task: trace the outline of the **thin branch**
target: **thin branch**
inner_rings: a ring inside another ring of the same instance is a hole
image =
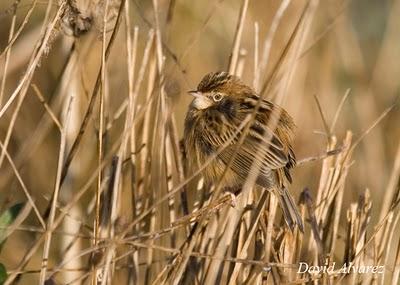
[[[241,6],[239,18],[237,23],[234,41],[230,57],[228,68],[229,73],[231,74],[235,74],[236,69],[239,56],[240,46],[242,35],[244,25],[246,17],[248,6],[249,0],[242,0],[242,6]]]
[[[34,200],[28,190],[22,178],[19,173],[19,172],[14,163],[8,152],[5,148],[2,142],[0,140],[0,146],[6,157],[18,180],[29,202],[34,210],[35,213],[39,221],[43,228],[47,228],[44,221],[40,213],[40,212],[35,204]]]

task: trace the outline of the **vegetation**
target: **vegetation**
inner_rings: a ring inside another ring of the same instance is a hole
[[[21,0],[7,0],[0,3],[0,242],[0,283],[9,284],[312,284],[398,284],[400,272],[399,190],[400,152],[399,112],[397,106],[400,46],[398,39],[400,1],[289,1],[215,1]],[[201,180],[201,169],[191,174],[187,168],[187,158],[181,143],[183,120],[190,98],[184,94],[194,88],[204,74],[217,70],[226,70],[239,76],[262,96],[283,105],[294,118],[297,125],[295,148],[298,162],[290,189],[298,201],[305,225],[305,232],[291,232],[282,220],[276,197],[252,185],[250,177],[239,195],[222,190],[217,180],[212,189]],[[369,266],[377,266],[376,272],[355,271]],[[299,273],[307,266],[310,271]]]

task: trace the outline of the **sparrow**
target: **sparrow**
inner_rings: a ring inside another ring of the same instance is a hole
[[[225,72],[213,72],[204,76],[195,90],[188,92],[194,97],[188,109],[185,120],[183,141],[187,159],[191,168],[198,169],[215,154],[217,156],[201,171],[206,183],[211,184],[221,181],[223,187],[229,189],[241,189],[248,176],[254,169],[258,169],[256,184],[275,194],[283,211],[283,216],[289,228],[293,231],[296,225],[303,232],[304,228],[302,219],[298,209],[286,186],[292,182],[290,171],[296,164],[296,160],[292,145],[295,125],[290,115],[281,107],[267,100],[260,98],[254,90],[242,82],[238,77]],[[249,120],[250,126],[240,129],[241,124],[253,114],[253,120]],[[228,166],[229,168],[223,177],[222,174]],[[252,167],[254,163],[258,167]]]

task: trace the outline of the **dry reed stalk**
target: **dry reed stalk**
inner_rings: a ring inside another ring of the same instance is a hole
[[[217,248],[217,256],[223,257],[225,254],[228,248],[226,244],[228,240],[232,240],[232,236],[241,215],[241,209],[237,212],[233,212],[233,215],[229,215],[229,212],[226,216],[230,218],[226,221],[228,222],[226,230],[224,226],[220,227],[220,235],[224,232],[222,240],[220,238],[220,244]],[[218,259],[211,262],[206,268],[208,268],[207,272],[205,276],[205,282],[211,283],[216,281],[220,266],[221,266],[221,262]],[[237,28],[236,38],[240,36],[240,24],[238,30]],[[218,196],[219,190],[217,185],[215,196]],[[180,277],[174,276],[175,280],[179,280]],[[238,54],[238,49],[234,50]],[[235,40],[235,44],[239,41]],[[232,58],[236,58],[233,55]],[[243,20],[243,17],[240,18]]]
[[[268,196],[267,192],[265,191],[264,191],[253,214],[253,218],[249,227],[249,230],[247,230],[246,235],[246,239],[245,241],[240,248],[240,252],[237,255],[238,258],[244,259],[247,257],[248,253],[248,249],[250,245],[250,243],[256,230],[258,222],[264,210],[266,200]],[[236,264],[234,268],[232,273],[229,278],[229,284],[231,285],[235,284],[237,278],[241,267],[241,263],[237,264]]]
[[[16,88],[13,93],[1,109],[0,112],[0,118],[1,118],[15,99],[20,94],[18,98],[17,105],[13,112],[12,117],[8,126],[6,137],[4,141],[4,147],[2,150],[0,157],[0,166],[1,166],[12,135],[13,129],[23,102],[26,96],[27,92],[29,88],[29,83],[32,79],[35,70],[42,56],[49,47],[48,47],[51,35],[54,33],[55,26],[58,21],[61,14],[64,8],[64,4],[60,5],[59,9],[51,22],[47,20],[50,16],[50,10],[52,1],[50,1],[47,8],[44,21],[42,27],[42,32],[43,36],[36,44],[28,66],[28,70]]]
[[[218,271],[214,271],[216,270],[214,269],[220,267],[217,265],[218,266],[214,266],[215,264],[219,264],[214,262],[212,264],[207,267],[213,269],[215,270],[213,271],[210,272],[212,273],[205,276],[209,276],[205,279],[206,281],[204,282],[211,282],[211,283],[216,280]],[[239,220],[240,214],[241,216],[240,211],[235,213],[234,217],[236,217],[236,219],[232,218],[229,222],[230,226],[231,224],[231,229],[235,228]],[[226,239],[226,240],[230,240],[232,237],[233,232],[232,230],[228,231],[230,230],[226,231],[224,231]],[[223,246],[219,248],[219,254],[225,254],[227,248],[226,245],[225,246],[223,242],[221,243]],[[241,33],[237,33],[237,35],[239,34]]]
[[[250,0],[243,0],[241,6],[239,17],[236,28],[234,41],[230,57],[228,68],[229,73],[234,74],[236,73],[236,70],[239,57],[240,50],[240,46],[242,35],[244,24],[246,17],[249,1]]]
[[[0,55],[0,59],[4,57],[2,56],[7,56],[7,54],[12,47],[14,43],[19,37],[24,27],[25,27],[29,20],[38,2],[38,0],[33,0],[30,7],[25,15],[24,20],[23,18],[22,22],[17,31],[13,36],[11,39],[9,39],[8,43],[4,50],[2,51]],[[3,76],[6,74],[2,74]]]
[[[69,52],[58,79],[57,88],[53,92],[55,98],[50,105],[45,102],[44,95],[41,95],[44,106],[49,116],[43,116],[37,130],[39,137],[32,138],[41,142],[50,130],[52,120],[57,126],[57,119],[56,117],[59,112],[64,122],[69,115],[68,124],[65,128],[66,143],[65,150],[69,148],[71,141],[74,137],[80,121],[80,110],[79,106],[83,96],[82,96],[79,88],[82,77],[81,65],[77,59],[77,50],[75,50],[75,44],[70,42],[69,39],[63,38],[62,41],[63,47]],[[58,252],[63,257],[62,260],[70,259],[73,256],[78,255],[82,248],[81,239],[76,235],[65,235],[60,238],[60,248]],[[61,226],[66,231],[79,233],[82,227],[89,226],[75,217],[82,217],[82,210],[80,205],[76,205],[68,213]],[[62,190],[63,195],[60,195],[55,208],[61,211],[60,206],[73,194],[73,182],[79,172],[79,168],[76,164],[72,166],[69,178],[71,183],[66,183]],[[83,259],[77,258],[72,260],[61,274],[60,278],[65,282],[76,279],[79,274],[67,269],[76,268],[81,268],[83,263]],[[69,98],[73,98],[70,111],[65,107]],[[53,278],[48,267],[47,271],[49,275],[46,282],[50,282]],[[81,164],[86,159],[82,156]],[[34,145],[26,143],[31,147]],[[53,230],[53,237],[56,230]],[[30,151],[35,152],[32,148]],[[51,121],[47,119],[50,117]]]
[[[269,61],[272,44],[273,39],[280,22],[281,22],[283,16],[290,3],[290,0],[284,0],[280,5],[278,9],[275,14],[268,32],[267,36],[265,37],[262,56],[260,64],[257,60],[257,66],[254,78],[254,82],[253,86],[256,91],[260,93],[260,79],[262,79],[261,74],[266,72],[266,68]],[[258,33],[255,34],[258,35]]]
[[[398,283],[400,275],[400,242],[399,240],[397,247],[396,253],[396,257],[394,266],[394,270],[393,272],[391,285],[399,284]]]
[[[37,67],[42,56],[48,48],[49,43],[50,39],[54,32],[55,26],[59,20],[65,6],[65,2],[61,4],[53,18],[52,21],[48,21],[52,4],[52,1],[49,1],[46,12],[45,17],[43,22],[41,34],[42,34],[41,39],[36,43],[35,48],[29,63],[25,74],[7,101],[4,105],[0,110],[0,118],[1,118],[20,93],[20,102],[25,97],[28,84],[31,81],[33,74]]]
[[[258,72],[259,66],[259,24],[260,23],[256,22],[254,24],[254,58],[253,77],[253,87],[256,92],[258,92],[258,88],[257,87],[259,80],[260,73]]]
[[[400,219],[400,216],[397,212],[397,215],[393,214],[394,216],[394,222],[393,220],[392,225],[387,241],[387,245],[382,259],[378,261],[379,263],[380,264],[385,265],[390,264],[390,260],[392,256],[392,249],[396,246],[394,238],[394,236],[398,234],[396,230],[398,227]],[[385,277],[387,276],[386,274],[379,280],[381,280],[381,284],[385,284]],[[397,267],[396,266],[395,262],[394,260],[393,268]],[[393,271],[392,279],[393,277],[394,279],[395,273]],[[378,275],[376,279],[380,279]]]
[[[129,0],[126,4],[125,11],[126,47],[128,59],[127,62],[128,84],[128,94],[130,110],[132,118],[127,120],[128,122],[132,122],[136,109],[136,95],[134,98],[134,83],[136,62],[137,54],[137,50],[139,27],[135,26],[133,34],[133,41],[132,38],[132,31],[130,19],[130,11]],[[130,145],[131,171],[131,175],[135,177],[135,166],[138,160],[134,154],[136,152],[135,141],[136,135],[135,128],[131,126],[130,135]],[[137,264],[139,263],[139,255],[138,250],[132,253],[131,259],[134,266],[130,270],[130,274],[132,274],[131,280],[132,284],[138,282],[137,277],[139,274],[139,268]],[[134,213],[135,207],[134,201],[135,201],[134,195],[135,187],[134,182],[130,180],[131,184],[130,190],[131,188],[132,196],[131,201],[132,213]]]
[[[6,85],[8,67],[10,60],[11,50],[11,46],[6,52],[3,73],[0,90],[0,108],[2,107],[3,97],[4,97],[5,83]],[[13,15],[9,32],[8,42],[10,43],[14,35],[14,33],[16,22],[16,14],[18,6],[18,1],[13,7]]]
[[[14,221],[8,226],[6,227],[0,227],[0,229],[2,232],[1,238],[1,242],[4,242],[14,231],[23,230],[25,230],[21,226],[22,222],[23,223],[30,213],[32,209],[32,205],[29,203],[25,203],[25,204]],[[44,231],[42,230],[44,229],[40,228],[39,229],[35,229],[33,230],[34,232],[39,231]]]
[[[308,1],[305,8],[304,19],[301,26],[299,30],[299,35],[294,39],[293,46],[289,52],[287,57],[287,66],[288,70],[284,72],[282,80],[278,86],[279,90],[277,96],[275,100],[278,104],[282,104],[285,100],[289,86],[290,85],[297,67],[304,44],[310,30],[311,24],[314,18],[315,12],[318,6],[319,0],[312,0]]]
[[[131,139],[131,144],[135,144],[134,149],[140,149],[138,165],[139,165],[138,169],[135,175],[136,179],[135,186],[136,191],[134,193],[136,201],[134,216],[135,217],[141,213],[145,207],[145,203],[148,199],[149,194],[143,189],[147,189],[150,177],[146,175],[148,169],[149,161],[147,158],[149,157],[150,133],[151,114],[153,110],[152,93],[153,93],[156,76],[156,58],[150,58],[148,80],[147,88],[145,92],[145,107],[147,111],[141,124],[141,132],[137,132],[141,135],[135,140]],[[150,55],[154,55],[154,50],[151,54],[152,47],[154,46],[154,31],[150,29],[143,57],[143,63],[147,62]],[[145,69],[139,72],[139,78],[143,78]],[[139,89],[137,84],[135,94],[138,95]],[[143,69],[144,64],[140,65]],[[138,146],[136,141],[140,144]]]
[[[2,150],[5,154],[5,156],[14,172],[14,173],[18,180],[23,190],[26,197],[33,209],[38,220],[43,228],[44,230],[46,227],[45,223],[41,215],[39,210],[36,205],[33,198],[30,193],[30,192],[27,188],[19,172],[14,163],[7,150],[5,150],[5,147],[2,142],[0,142],[0,146]]]
[[[203,225],[208,221],[208,217],[203,217],[194,228],[194,233],[190,236],[191,238],[188,244],[183,244],[184,248],[182,249],[184,252],[183,257],[179,254],[176,258],[178,265],[176,269],[171,273],[171,279],[173,283],[178,283],[183,275],[192,252],[197,243],[197,239],[201,232]],[[170,193],[174,193],[174,191],[178,190],[189,181],[200,173],[219,153],[221,151],[227,146],[228,146],[230,142],[241,130],[245,131],[245,127],[249,125],[250,118],[244,120],[240,126],[239,126],[237,131],[232,138],[222,145],[220,150],[219,150],[213,155],[190,177],[177,186],[176,185],[176,189],[171,191]],[[221,191],[220,182],[219,182],[214,190],[213,199],[217,199]],[[244,137],[243,135],[240,141],[243,141]],[[228,165],[232,162],[232,158],[228,164]],[[158,202],[159,203],[166,198],[164,198]],[[169,197],[169,195],[166,196]]]
[[[307,4],[303,9],[303,10],[293,30],[290,35],[290,37],[284,47],[277,61],[272,68],[270,73],[269,73],[264,81],[261,86],[259,92],[260,97],[264,97],[266,93],[271,93],[271,88],[274,84],[277,85],[275,81],[278,77],[279,73],[282,73],[282,69],[284,64],[285,59],[287,58],[288,54],[292,49],[293,44],[296,38],[305,19],[305,16],[309,6]],[[282,10],[282,14],[275,17],[273,21],[280,21],[284,11],[286,10],[285,5],[281,6]],[[272,42],[272,37],[275,33],[275,31],[271,29],[270,38],[266,38],[267,43]],[[266,57],[268,60],[270,49],[266,49],[267,53],[266,52]],[[272,98],[271,94],[268,95]]]
[[[71,113],[71,107],[73,99],[71,96],[67,106],[66,116],[63,124],[63,128],[60,130],[61,134],[60,139],[60,145],[56,177],[54,189],[52,196],[53,197],[51,206],[49,216],[47,220],[45,236],[44,242],[44,246],[42,258],[42,263],[39,283],[42,285],[46,282],[46,272],[48,264],[51,243],[55,216],[56,212],[56,206],[58,199],[60,191],[60,184],[62,168],[64,157],[67,139],[67,132],[66,132],[68,125]]]
[[[62,132],[62,126],[56,115],[54,113],[51,108],[46,102],[42,94],[37,86],[38,85],[32,84],[32,86],[35,92],[34,93],[39,99],[40,101],[43,105],[46,111],[51,119],[55,124],[60,132]]]
[[[389,180],[385,190],[385,194],[383,200],[381,209],[379,217],[379,220],[382,220],[384,217],[389,211],[389,210],[393,204],[394,200],[395,202],[399,196],[399,190],[398,183],[400,176],[400,142],[399,142],[397,150],[395,157],[393,168],[391,172]]]
[[[178,173],[178,179],[177,177],[178,182],[180,182],[184,180],[185,176],[184,163],[181,150],[180,145],[177,127],[176,121],[172,115],[169,121],[169,135],[171,140],[172,146],[172,152],[174,156],[174,160],[176,164],[176,169]],[[181,191],[180,194],[182,213],[183,215],[187,215],[189,214],[188,203],[187,190],[185,186]]]
[[[28,138],[24,142],[15,158],[15,163],[17,167],[19,167],[31,158],[32,155],[43,141],[45,136],[49,132],[51,127],[54,120],[50,120],[48,116],[43,116],[38,126],[34,131],[32,136]],[[72,56],[72,49],[68,54],[67,60],[63,66],[62,70],[57,82],[65,82],[62,80],[63,76],[67,71],[68,66],[73,65],[71,60]],[[2,188],[9,183],[12,173],[11,171],[5,171],[2,176],[0,182],[0,188]],[[61,109],[61,105],[63,100],[62,96],[55,96],[57,99],[50,104],[51,109],[57,112]],[[56,88],[57,91],[60,88]]]
[[[98,73],[95,85],[93,89],[87,109],[80,127],[78,134],[75,139],[67,156],[66,157],[63,169],[61,184],[62,184],[67,175],[70,165],[73,159],[77,152],[80,143],[88,125],[89,119],[92,115],[93,109],[101,86],[102,80],[102,70],[100,69]],[[124,8],[125,1],[122,1],[119,7],[117,18],[114,26],[104,54],[105,60],[109,58],[110,53],[118,31],[120,26],[122,16],[122,12]]]
[[[186,75],[181,62],[206,29],[210,28],[212,16],[223,1],[216,1],[200,27],[178,58],[171,48],[174,44],[173,22],[179,21],[180,3],[170,0],[164,24],[161,1],[154,0],[150,11],[155,24],[145,18],[144,6],[129,10],[129,2],[122,2],[111,37],[106,48],[106,13],[102,13],[103,20],[102,65],[94,87],[86,87],[83,66],[77,62],[79,56],[74,45],[62,70],[62,86],[56,88],[54,101],[47,103],[40,84],[32,85],[31,78],[26,77],[26,83],[12,100],[13,92],[0,112],[0,118],[15,100],[18,104],[9,123],[2,154],[11,167],[2,172],[2,184],[8,186],[15,175],[40,222],[41,217],[37,193],[33,191],[21,168],[36,158],[34,152],[43,145],[54,125],[63,133],[65,127],[59,122],[58,113],[68,106],[66,96],[70,80],[79,81],[77,68],[81,68],[83,89],[92,90],[88,107],[78,135],[62,169],[60,163],[65,143],[57,142],[58,166],[54,179],[56,183],[50,200],[47,232],[39,227],[21,228],[37,235],[15,270],[11,270],[6,284],[17,283],[21,277],[33,273],[39,275],[40,281],[58,282],[59,275],[73,273],[75,277],[68,284],[100,283],[97,274],[102,273],[101,284],[304,284],[308,283],[321,284],[372,284],[388,282],[396,283],[399,275],[399,246],[396,229],[400,217],[398,213],[398,151],[387,187],[379,222],[371,232],[371,203],[376,204],[366,191],[362,199],[345,210],[346,194],[353,185],[346,182],[350,166],[360,164],[352,160],[354,149],[391,109],[387,109],[352,145],[352,133],[348,131],[341,145],[336,138],[335,131],[349,92],[343,96],[331,124],[318,101],[327,140],[326,153],[299,160],[299,167],[308,162],[323,159],[316,199],[311,191],[305,190],[301,196],[300,207],[303,218],[308,221],[304,235],[289,232],[281,221],[276,197],[253,188],[254,175],[249,176],[240,196],[221,195],[224,190],[219,180],[215,182],[213,195],[199,176],[202,171],[222,148],[194,173],[185,173],[185,153],[181,153],[179,138],[180,120],[172,112],[172,97],[165,86],[173,69],[169,64],[170,60],[187,82],[191,79]],[[269,77],[262,76],[270,63],[272,44],[278,28],[289,11],[291,1],[282,1],[263,40],[260,35],[261,25],[255,24],[253,83],[263,98],[276,92],[279,101],[288,93],[298,61],[332,28],[336,18],[307,46],[305,40],[315,16],[317,1],[308,1]],[[37,140],[28,137],[15,157],[9,146],[16,133],[9,130],[21,128],[15,121],[22,115],[23,95],[26,86],[33,86],[34,93],[39,99],[44,114],[34,133],[39,135]],[[384,264],[394,268],[392,276],[387,271],[384,276],[357,274],[297,274],[298,263],[305,260],[311,265],[333,264],[342,258],[342,247],[346,247],[345,259],[357,265]],[[246,78],[248,67],[245,18],[253,22],[252,7],[244,0],[239,12],[230,61],[231,72]],[[81,137],[91,135],[89,121],[98,115],[100,122],[96,162],[87,173],[78,173],[68,166],[72,160],[82,163],[85,159],[76,155],[77,148],[93,148]],[[126,82],[120,81],[121,89],[111,89],[118,105],[115,110],[107,86],[113,86],[113,77],[106,72],[106,66],[113,67],[114,63],[109,56],[112,46],[126,48]],[[74,191],[70,201],[61,202],[57,197],[67,172],[83,180],[83,185]],[[14,35],[10,32],[7,45],[0,58],[14,52],[14,44],[20,29]],[[138,12],[146,26],[139,31],[146,33],[147,26],[152,28],[144,40],[136,26],[134,14]],[[78,231],[57,229],[70,218],[81,225]],[[65,250],[58,250],[55,241],[59,235],[72,237]],[[347,210],[349,217],[347,238],[343,239],[340,218]],[[89,197],[90,204],[84,216],[73,214],[71,210],[85,204]],[[125,20],[124,43],[116,35],[122,16]],[[249,117],[238,129],[236,135],[247,132],[253,118]],[[87,261],[87,267],[68,268],[75,261]],[[29,268],[42,258],[44,266],[38,270]],[[86,247],[76,250],[71,248],[79,241]],[[296,98],[297,102],[308,102],[305,94]],[[45,266],[46,259],[54,260],[55,266]],[[341,42],[342,48],[349,49],[354,44]],[[356,41],[356,35],[350,32],[344,36]],[[334,92],[333,78],[326,88]],[[2,84],[11,78],[5,71]],[[305,65],[311,75],[313,70],[307,61]],[[367,110],[376,109],[369,100]],[[315,180],[304,180],[300,184],[310,184]],[[113,3],[97,6],[102,10]],[[61,260],[56,259],[56,253],[63,255]],[[39,253],[43,241],[45,251]],[[304,119],[313,117],[305,112]],[[90,193],[96,188],[96,198]],[[257,173],[255,165],[252,174]],[[9,231],[16,231],[15,225]],[[334,77],[327,71],[326,76]]]
[[[97,178],[98,169],[96,168],[85,184],[79,189],[72,198],[63,208],[60,213],[56,218],[53,225],[53,228],[57,228],[63,221],[65,217],[68,213],[77,203],[90,188],[93,183]],[[20,276],[20,273],[30,260],[39,248],[41,244],[44,240],[44,235],[40,235],[33,243],[23,257],[14,273],[9,275],[5,283],[6,284],[11,284],[14,280]],[[98,168],[102,169],[109,164],[111,159],[111,155],[108,155],[102,162],[102,163]],[[114,153],[119,145],[121,140],[117,139],[114,144],[110,149],[110,153]],[[93,248],[88,252],[95,252],[97,248]]]

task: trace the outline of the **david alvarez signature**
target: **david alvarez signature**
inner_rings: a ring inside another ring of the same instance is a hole
[[[297,273],[302,273],[317,274],[326,273],[330,275],[335,274],[348,274],[353,273],[366,274],[370,273],[375,274],[383,274],[385,269],[384,265],[354,265],[352,262],[343,264],[341,267],[336,268],[336,262],[334,262],[328,266],[329,265],[323,265],[319,266],[315,265],[310,265],[304,262],[300,262],[298,268]]]

